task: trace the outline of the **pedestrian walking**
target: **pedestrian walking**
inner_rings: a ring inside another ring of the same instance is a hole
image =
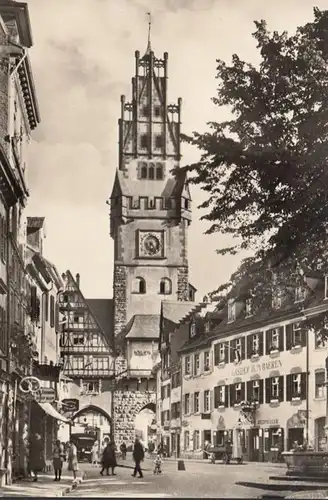
[[[225,447],[225,462],[226,464],[230,464],[231,459],[232,455],[232,445],[230,440],[228,440]]]
[[[77,449],[76,444],[75,446],[74,442],[70,441],[68,451],[68,470],[73,472],[73,481],[75,481],[77,477],[78,466]]]
[[[158,453],[154,461],[154,474],[161,474],[162,472],[162,460],[160,455]]]
[[[41,435],[37,433],[32,438],[30,444],[30,451],[29,455],[30,467],[29,465],[30,470],[34,475],[33,480],[35,483],[38,479],[38,473],[42,472],[45,467],[44,448],[44,444],[42,440]]]
[[[124,460],[126,459],[127,449],[126,442],[125,444],[124,440],[120,446],[120,449],[123,461]]]
[[[140,437],[136,437],[134,445],[133,456],[135,463],[134,473],[131,475],[135,478],[138,472],[140,479],[141,477],[142,479],[143,475],[141,468],[141,461],[143,461],[144,457],[144,450],[139,438]]]
[[[111,468],[113,477],[115,474],[115,469],[117,465],[116,458],[115,449],[116,447],[114,442],[112,441],[106,440],[107,444],[103,452],[102,461],[102,471],[101,469],[100,473],[102,476],[104,472],[106,469],[106,474],[109,475],[109,468]]]
[[[93,445],[91,452],[91,460],[92,464],[98,464],[99,462],[99,445],[98,441],[95,441],[95,442]]]
[[[65,454],[64,449],[60,441],[56,439],[53,449],[53,464],[55,475],[54,481],[60,481],[61,479],[61,475],[62,471],[63,463],[65,459]]]

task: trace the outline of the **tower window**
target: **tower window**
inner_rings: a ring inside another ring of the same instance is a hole
[[[142,165],[141,172],[141,179],[146,179],[147,177],[147,167],[145,164],[143,167]]]
[[[157,135],[155,138],[155,147],[158,148],[162,148],[163,146],[163,136],[161,135]]]
[[[147,149],[148,145],[148,135],[146,134],[142,134],[144,135],[141,135],[140,141],[140,145],[142,149]]]
[[[151,166],[149,168],[148,175],[149,179],[153,180],[155,175],[155,170],[153,165],[151,163]]]
[[[189,208],[189,202],[186,198],[184,201],[184,207],[187,211]]]
[[[172,284],[170,279],[166,278],[162,278],[160,282],[160,294],[168,295],[172,293]]]
[[[158,180],[162,180],[163,178],[163,168],[161,166],[157,166],[156,169],[156,179]]]
[[[144,294],[146,293],[146,283],[144,279],[140,277],[136,277],[135,280],[133,288],[133,292],[135,293]]]

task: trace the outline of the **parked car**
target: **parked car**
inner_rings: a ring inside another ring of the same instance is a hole
[[[91,464],[92,456],[91,458],[92,452],[92,448],[96,439],[95,437],[83,434],[78,434],[74,435],[74,433],[71,437],[71,438],[74,442],[77,448],[77,457],[79,462],[90,462]]]

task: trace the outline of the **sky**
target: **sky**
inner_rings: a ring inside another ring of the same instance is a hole
[[[257,0],[135,0],[28,0],[34,45],[30,53],[41,117],[41,123],[33,134],[29,150],[28,180],[30,193],[27,216],[46,216],[46,237],[43,254],[57,266],[60,274],[68,269],[74,274],[80,273],[82,291],[86,297],[101,298],[112,297],[113,243],[109,234],[109,208],[106,202],[110,195],[118,160],[118,120],[120,112],[120,95],[124,93],[129,101],[131,94],[131,79],[134,74],[134,50],[146,51],[148,22],[147,11],[152,13],[152,47],[158,58],[168,51],[169,101],[175,103],[178,97],[183,98],[182,119],[182,131],[188,135],[193,131],[204,132],[208,121],[227,119],[226,112],[215,107],[211,100],[216,93],[216,58],[231,62],[232,54],[236,53],[245,60],[256,64],[258,60],[255,41],[250,34],[255,31],[253,21],[265,19],[272,30],[293,32],[297,26],[312,20],[313,7],[326,8],[326,0],[277,0],[273,2]],[[229,246],[230,240],[221,234],[205,235],[208,224],[199,219],[204,212],[196,208],[204,200],[204,193],[198,188],[192,186],[193,220],[189,230],[189,251],[190,281],[198,289],[197,300],[227,281],[244,255],[222,257],[216,254],[216,249]],[[197,161],[200,153],[195,148],[182,144],[182,165]]]

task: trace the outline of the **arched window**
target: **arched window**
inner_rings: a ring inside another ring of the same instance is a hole
[[[162,278],[160,282],[160,294],[168,295],[172,293],[172,284],[170,279],[168,278]]]
[[[142,165],[141,172],[141,179],[146,179],[147,177],[147,167],[145,164],[143,167]]]
[[[163,178],[163,170],[161,166],[157,166],[156,169],[156,179],[158,180],[162,180]]]
[[[148,174],[148,178],[152,180],[154,179],[155,171],[154,166],[151,164],[149,168]]]
[[[134,291],[135,293],[144,294],[146,293],[146,283],[144,279],[140,277],[137,277],[135,280],[135,284]]]

